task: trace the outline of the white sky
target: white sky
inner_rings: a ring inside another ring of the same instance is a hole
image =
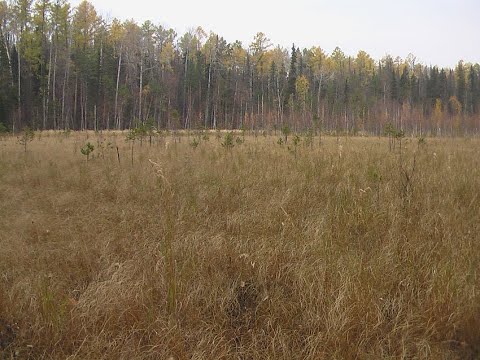
[[[417,62],[448,67],[453,67],[461,59],[467,62],[480,63],[480,0],[402,0],[398,1],[384,0],[297,0],[286,2],[267,0],[242,0],[233,2],[218,0],[153,1],[145,0],[91,0],[98,13],[105,18],[133,19],[140,23],[146,20],[175,29],[181,36],[187,29],[201,26],[207,31],[213,31],[224,37],[229,43],[239,39],[246,46],[251,42],[255,34],[260,31],[264,32],[274,45],[278,44],[289,49],[293,43],[301,48],[315,46],[320,46],[329,54],[337,45],[348,55],[354,56],[360,50],[366,50],[376,61],[387,54],[404,58],[411,52],[417,57]],[[76,6],[81,0],[71,0],[72,6]]]

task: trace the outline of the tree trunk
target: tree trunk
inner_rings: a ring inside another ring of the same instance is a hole
[[[22,118],[21,99],[21,63],[20,48],[17,48],[17,52],[18,70],[18,97],[18,126],[20,127],[22,122]],[[15,135],[15,121],[13,124],[13,132]]]
[[[118,65],[117,73],[116,86],[115,99],[114,110],[114,114],[115,122],[117,130],[121,130],[120,118],[118,112],[118,101],[119,85],[121,72],[122,58],[122,47],[120,50]]]
[[[211,79],[211,65],[212,67],[211,60],[210,61],[209,65],[208,78],[207,92],[206,101],[205,122],[205,129],[207,129],[209,120],[209,111],[210,99]]]
[[[140,71],[139,90],[139,102],[138,117],[138,121],[143,123],[142,118],[142,104],[143,76],[143,59],[141,59],[140,62]]]

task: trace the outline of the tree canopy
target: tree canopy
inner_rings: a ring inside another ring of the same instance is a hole
[[[27,126],[38,129],[124,129],[148,122],[159,128],[244,128],[257,129],[280,128],[287,125],[296,130],[318,127],[332,131],[381,133],[387,123],[409,132],[452,133],[460,127],[463,132],[476,132],[480,125],[480,65],[461,62],[453,69],[418,64],[413,54],[404,59],[388,56],[376,61],[364,50],[352,57],[337,47],[330,55],[318,45],[304,50],[293,46],[290,51],[272,43],[266,34],[259,31],[250,44],[229,43],[219,34],[205,32],[201,27],[193,28],[182,35],[146,20],[142,25],[134,21],[106,20],[100,17],[91,3],[84,1],[74,8],[65,0],[15,0],[10,2],[0,1],[0,122],[12,130]]]

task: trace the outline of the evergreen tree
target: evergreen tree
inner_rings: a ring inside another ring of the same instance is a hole
[[[465,109],[466,101],[466,82],[465,71],[464,66],[462,61],[460,61],[457,66],[456,71],[456,96],[458,100],[462,106],[463,109]]]
[[[287,105],[291,96],[294,96],[295,92],[295,88],[297,77],[297,52],[294,44],[293,44],[289,71],[288,76],[287,84],[287,88],[284,101],[285,105]]]
[[[420,97],[419,84],[417,76],[413,73],[412,74],[410,79],[411,89],[411,100],[413,104],[418,104],[420,101]]]
[[[448,83],[447,76],[445,71],[446,70],[442,68],[439,74],[438,81],[438,95],[442,101],[442,103],[447,103],[450,96],[448,92]]]
[[[405,102],[409,97],[410,93],[410,79],[409,72],[407,67],[406,66],[403,70],[400,80],[400,99],[401,103]]]
[[[0,123],[4,125],[9,127],[12,125],[12,121],[11,116],[14,109],[15,103],[15,90],[13,86],[13,80],[11,76],[10,65],[8,58],[7,50],[3,35],[0,29],[0,84],[2,84],[0,87]]]
[[[474,68],[472,64],[470,67],[469,73],[468,90],[468,98],[467,111],[471,114],[475,113],[477,109],[476,110],[478,99],[477,76]]]
[[[426,94],[429,101],[429,105],[432,107],[435,105],[436,99],[440,97],[439,92],[439,75],[438,68],[436,67],[432,67],[431,69],[430,67],[429,77],[427,83],[427,94]]]
[[[395,70],[393,70],[391,75],[390,94],[391,98],[393,101],[397,101],[399,98],[399,93],[397,77]]]

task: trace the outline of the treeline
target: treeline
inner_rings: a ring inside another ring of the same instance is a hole
[[[338,48],[328,55],[319,46],[308,49],[274,47],[263,33],[258,33],[247,47],[239,42],[229,43],[218,34],[208,34],[200,27],[182,35],[148,21],[140,25],[132,20],[108,22],[100,17],[93,6],[86,0],[74,9],[66,0],[14,0],[8,3],[0,0],[0,123],[14,131],[26,126],[38,129],[124,129],[147,123],[160,129],[217,128],[275,129],[286,125],[295,130],[314,129],[328,131],[381,133],[387,124],[411,133],[440,135],[474,133],[480,129],[480,65],[460,62],[453,70],[422,65],[411,55],[404,59],[387,56],[377,62],[362,50],[354,58],[345,54]]]

